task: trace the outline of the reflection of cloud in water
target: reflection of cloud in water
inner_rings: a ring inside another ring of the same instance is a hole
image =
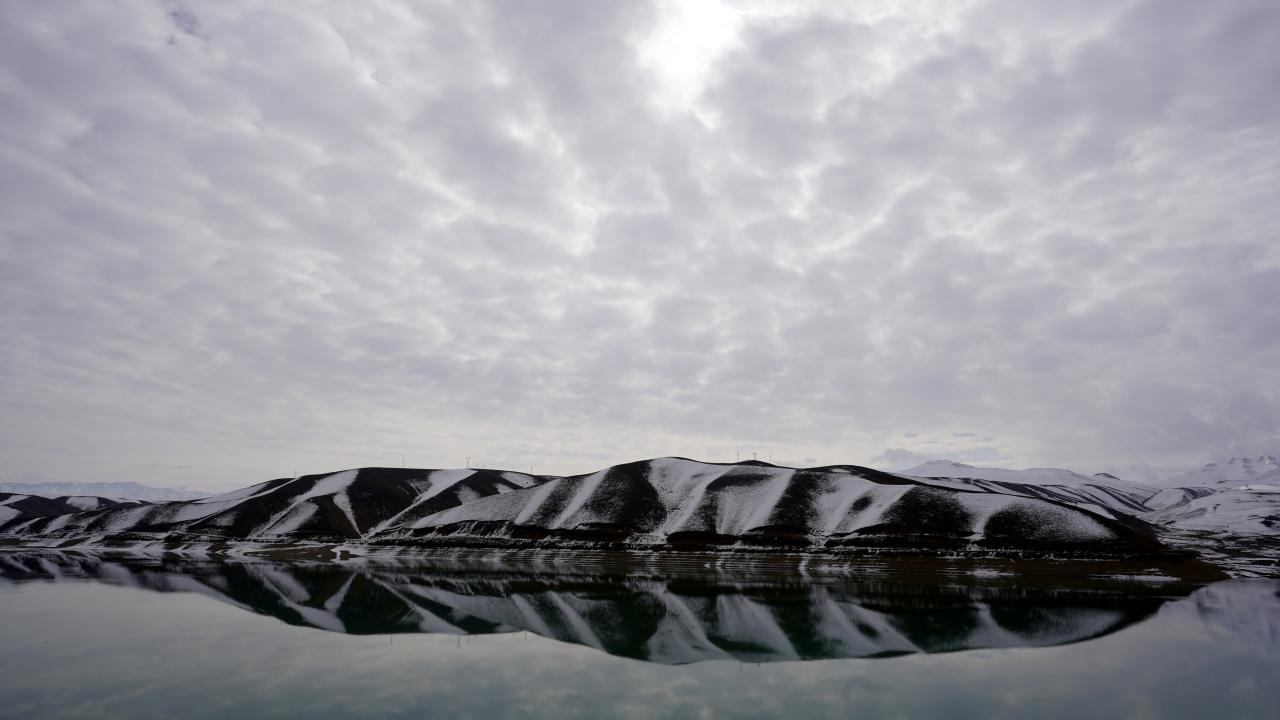
[[[889,689],[884,682],[856,674],[847,680],[844,689],[845,698],[848,708],[851,712],[866,707],[869,702],[888,693]]]
[[[1244,581],[1234,580],[1199,589],[1192,597],[1196,611],[1207,633],[1222,641],[1254,646],[1266,657],[1273,657],[1280,644],[1280,582]]]
[[[51,553],[1,553],[0,574],[15,581],[73,576],[163,592],[195,592],[294,625],[350,634],[431,633],[466,635],[526,631],[561,641],[592,647],[614,655],[670,665],[727,658],[749,663],[855,657],[872,658],[986,648],[1054,646],[1103,636],[1152,616],[1178,589],[1125,583],[1059,588],[1019,585],[1014,578],[952,578],[943,582],[907,581],[880,576],[831,579],[764,578],[708,570],[705,576],[658,577],[654,572],[597,574],[462,568],[456,566],[414,567],[345,566],[262,562],[184,563],[104,560],[98,557]],[[849,693],[875,691],[851,679]],[[1216,595],[1203,595],[1210,616]]]

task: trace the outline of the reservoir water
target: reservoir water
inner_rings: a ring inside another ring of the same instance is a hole
[[[1270,718],[1280,702],[1280,583],[1269,580],[1234,580],[1204,585],[1159,578],[1072,579],[1059,582],[980,572],[904,576],[882,570],[813,577],[755,572],[544,567],[287,563],[270,561],[112,560],[67,554],[0,552],[0,718],[296,717],[585,718],[785,717],[936,718]]]

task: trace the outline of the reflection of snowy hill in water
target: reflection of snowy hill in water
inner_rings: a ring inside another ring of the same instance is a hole
[[[892,580],[889,576],[809,580],[705,571],[659,578],[653,573],[566,574],[453,567],[346,567],[261,563],[151,563],[107,561],[93,556],[0,552],[0,576],[15,581],[76,577],[163,592],[196,592],[291,624],[350,634],[415,633],[483,634],[525,631],[562,641],[590,646],[611,654],[669,665],[725,658],[749,662],[886,656],[983,648],[1053,646],[1110,634],[1153,615],[1168,598],[1184,595],[1194,587],[1177,582],[1156,585],[1100,581],[1069,588],[1017,584],[1010,578],[954,577],[945,582]]]

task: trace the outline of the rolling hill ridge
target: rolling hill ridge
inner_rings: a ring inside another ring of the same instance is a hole
[[[567,547],[666,550],[717,548],[886,552],[1055,553],[1106,557],[1164,553],[1149,526],[1124,513],[1092,501],[1093,495],[1046,494],[1031,488],[896,475],[854,465],[793,469],[756,461],[719,464],[680,458],[659,458],[615,466],[587,475],[558,477],[490,470],[430,470],[368,468],[274,480],[208,498],[9,520],[0,524],[0,533],[24,545],[126,545],[131,543],[318,542],[445,547]],[[1131,502],[1126,496],[1107,496],[1121,505]]]

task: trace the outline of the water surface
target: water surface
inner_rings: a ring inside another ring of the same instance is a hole
[[[1204,586],[1176,582],[1075,580],[1055,584],[1003,576],[904,577],[881,573],[812,578],[717,571],[672,573],[634,568],[616,572],[504,567],[347,566],[266,562],[112,561],[89,556],[0,553],[0,716],[7,717],[901,717],[1265,717],[1280,699],[1280,585],[1272,581],[1231,581]]]

